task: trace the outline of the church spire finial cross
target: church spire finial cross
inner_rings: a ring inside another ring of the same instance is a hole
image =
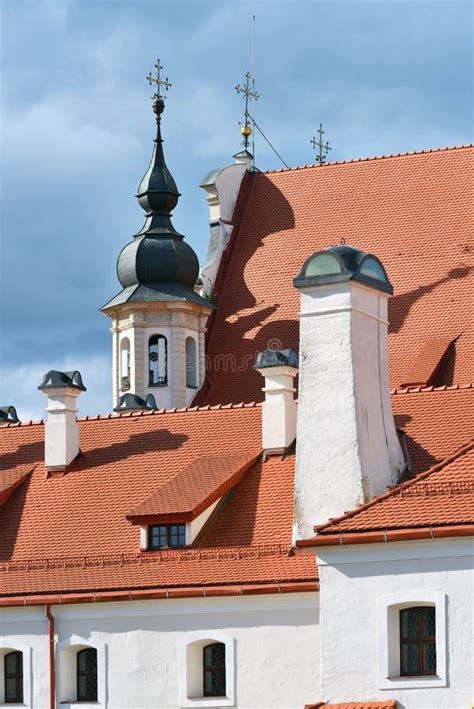
[[[249,116],[248,107],[249,99],[255,101],[259,100],[259,95],[255,90],[255,85],[253,80],[252,83],[252,89],[250,84],[252,79],[251,75],[248,71],[245,75],[245,83],[242,85],[238,84],[234,87],[238,94],[243,94],[242,98],[245,100],[244,120],[244,124],[241,129],[241,132],[244,138],[243,144],[247,151],[249,143],[249,138],[252,133],[252,129],[249,123]]]
[[[161,92],[161,87],[166,91],[173,86],[169,81],[167,77],[163,79],[161,74],[163,67],[160,63],[159,58],[154,66],[156,70],[156,76],[153,76],[150,71],[146,78],[150,85],[156,84],[157,90],[152,98],[155,99],[159,99],[163,100],[164,98]]]
[[[317,132],[319,136],[318,141],[314,135],[310,142],[315,150],[318,149],[318,153],[316,157],[315,161],[321,165],[325,163],[328,152],[332,149],[327,141],[324,144],[323,139],[324,131],[321,123]]]

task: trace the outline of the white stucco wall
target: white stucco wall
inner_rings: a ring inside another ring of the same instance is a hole
[[[391,405],[388,381],[387,318],[387,294],[352,281],[345,283],[311,286],[301,289],[299,399],[298,405],[295,492],[295,539],[311,537],[314,525],[323,523],[386,491],[387,486],[396,482],[403,466],[403,456],[396,434]]]
[[[321,699],[325,701],[365,701],[385,698],[398,700],[400,709],[465,709],[472,706],[472,674],[474,658],[472,626],[474,590],[472,539],[449,539],[443,540],[318,548],[318,560],[321,582],[321,668]],[[447,655],[443,664],[443,648],[438,647],[439,677],[409,678],[391,677],[384,664],[384,656],[388,643],[386,602],[411,605],[437,605],[437,635]]]
[[[57,658],[61,665],[61,652],[70,647],[70,642],[98,646],[100,663],[106,667],[104,700],[95,705],[116,709],[174,709],[180,706],[179,698],[184,678],[179,669],[180,649],[187,638],[206,637],[210,639],[226,636],[232,640],[234,651],[235,699],[234,706],[244,709],[297,709],[319,696],[319,662],[318,593],[227,598],[167,600],[91,604],[51,607],[56,620]],[[47,625],[43,607],[0,609],[0,647],[31,646],[32,688],[32,708],[43,709],[48,706],[48,648]],[[216,707],[215,701],[199,701],[195,705]],[[60,707],[67,709],[68,702]]]

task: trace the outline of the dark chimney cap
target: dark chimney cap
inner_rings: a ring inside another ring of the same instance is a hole
[[[255,366],[256,369],[261,369],[273,367],[280,367],[284,366],[298,369],[299,367],[298,355],[293,349],[276,350],[272,349],[265,349],[257,355],[257,358]]]
[[[293,281],[294,287],[299,288],[351,281],[356,281],[391,295],[394,291],[382,263],[376,256],[362,251],[349,245],[341,244],[312,254],[304,263],[300,272]]]
[[[144,410],[157,410],[156,400],[152,394],[148,394],[145,400],[135,394],[128,393],[121,396],[118,404],[114,409],[115,412],[120,412]]]
[[[14,406],[10,405],[11,406],[0,407],[0,424],[13,423],[19,423],[20,421],[17,415],[16,410]]]
[[[63,372],[56,370],[52,370],[44,375],[42,383],[37,388],[42,391],[51,388],[74,388],[82,391],[86,391],[86,387],[84,386],[80,372],[76,370],[72,371]]]

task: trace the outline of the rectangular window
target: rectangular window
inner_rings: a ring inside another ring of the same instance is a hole
[[[175,525],[150,525],[148,528],[148,549],[153,550],[164,548],[173,548],[185,546],[186,541],[185,524],[179,524]]]
[[[436,673],[436,629],[435,608],[430,606],[402,609],[400,613],[400,667],[402,676],[431,675]]]

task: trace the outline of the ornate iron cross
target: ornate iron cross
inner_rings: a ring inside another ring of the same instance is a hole
[[[314,135],[310,142],[315,150],[320,149],[316,157],[315,161],[321,165],[325,163],[328,152],[332,149],[327,141],[324,145],[323,139],[324,131],[321,123],[317,132],[319,136],[319,140],[318,141]]]
[[[156,70],[156,76],[153,76],[150,71],[146,78],[150,85],[156,84],[157,91],[152,98],[157,99],[164,98],[161,93],[161,86],[167,91],[173,85],[169,82],[168,77],[163,79],[161,73],[163,68],[158,58],[154,66]]]
[[[249,118],[248,107],[249,99],[256,101],[259,99],[259,95],[255,90],[254,84],[251,89],[251,75],[248,71],[245,75],[245,81],[244,85],[237,84],[235,88],[238,94],[243,94],[242,97],[245,101],[244,121],[244,125],[241,130],[242,135],[245,136],[243,142],[245,149],[248,149],[249,139],[252,132],[251,126],[249,124]]]

